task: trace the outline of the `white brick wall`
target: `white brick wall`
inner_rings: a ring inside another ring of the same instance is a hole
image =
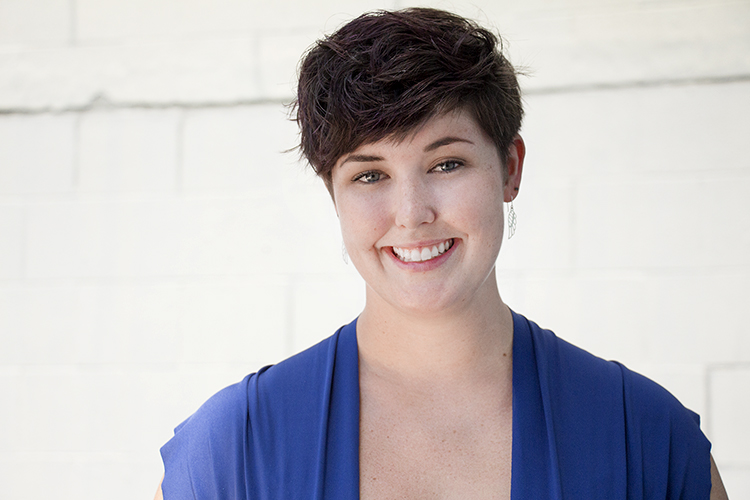
[[[0,43],[4,46],[13,46],[19,44],[61,44],[69,41],[72,33],[71,0],[3,0],[0,4]]]
[[[19,207],[11,205],[0,206],[0,234],[3,236],[0,239],[0,280],[19,279],[23,277],[24,269],[24,229],[25,215],[23,209]]]
[[[81,193],[130,192],[157,191],[174,193],[176,189],[177,173],[177,162],[180,154],[178,140],[182,112],[175,110],[148,110],[138,109],[106,110],[102,109],[83,114],[80,122],[78,151],[78,188]]]
[[[711,371],[710,382],[712,391],[709,403],[712,407],[713,417],[711,423],[711,429],[715,442],[715,446],[722,448],[722,452],[731,463],[747,467],[750,463],[750,458],[747,451],[750,447],[750,437],[747,432],[739,434],[733,431],[746,425],[750,416],[750,398],[737,396],[750,393],[750,368],[739,366],[719,366]]]
[[[184,40],[162,39],[150,41],[138,40],[95,44],[71,45],[12,50],[0,54],[0,106],[7,109],[59,109],[80,108],[100,98],[126,104],[138,103],[155,104],[218,102],[259,99],[260,95],[256,84],[258,69],[254,38],[247,36],[236,36],[197,40],[193,37]]]
[[[278,193],[285,178],[290,175],[291,168],[298,156],[293,153],[285,155],[281,152],[294,147],[296,143],[296,125],[287,119],[286,110],[278,104],[260,105],[190,111],[186,116],[183,130],[184,144],[184,156],[181,185],[185,192],[196,193],[242,193],[261,197],[266,193]]]
[[[219,388],[317,341],[358,314],[365,291],[352,266],[343,264],[337,220],[325,189],[295,158],[296,131],[281,103],[291,99],[298,56],[321,34],[364,10],[412,5],[403,0],[254,1],[0,0],[0,402],[0,498],[26,499],[95,497],[150,498],[162,472],[158,451],[176,425]],[[652,0],[648,2],[569,0],[489,1],[429,2],[479,19],[505,34],[513,62],[527,67],[525,136],[528,152],[522,191],[515,205],[520,228],[500,253],[498,280],[505,300],[516,309],[602,357],[617,359],[661,382],[701,416],[732,499],[750,495],[749,412],[750,335],[745,310],[750,294],[750,164],[746,137],[750,122],[750,4],[743,2]]]
[[[31,115],[11,114],[0,116],[0,166],[0,194],[63,193],[71,191],[75,177],[74,168],[76,117],[72,114],[50,115]]]

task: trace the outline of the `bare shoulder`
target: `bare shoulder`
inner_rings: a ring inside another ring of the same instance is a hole
[[[163,500],[163,497],[161,485],[161,480],[155,495],[154,500]]]
[[[720,474],[712,456],[711,457],[711,483],[712,483],[710,496],[710,500],[729,500],[721,478]]]

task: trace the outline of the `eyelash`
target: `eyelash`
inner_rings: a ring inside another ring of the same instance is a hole
[[[369,171],[362,172],[356,175],[351,182],[367,184],[373,184],[381,180],[381,177],[386,175],[376,170],[367,170]],[[455,160],[447,160],[438,164],[429,171],[434,172],[448,174],[458,169],[464,165],[463,161]],[[371,176],[377,176],[377,179],[373,180],[363,180],[366,178]],[[445,169],[446,166],[452,166],[451,168]]]
[[[385,175],[380,172],[374,170],[370,170],[357,174],[352,180],[353,182],[357,182],[365,184],[371,184],[376,182],[380,180],[380,176]],[[373,176],[371,175],[375,175],[379,176],[377,180],[373,181],[367,181],[361,180],[368,176]]]
[[[450,173],[456,170],[464,165],[463,161],[455,160],[446,160],[433,167],[432,171],[435,171],[441,173]],[[454,165],[453,167],[447,170],[440,168],[448,165]]]

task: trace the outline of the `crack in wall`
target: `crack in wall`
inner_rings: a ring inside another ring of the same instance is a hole
[[[97,94],[86,104],[58,107],[48,106],[36,108],[32,107],[0,108],[0,115],[9,115],[20,114],[27,115],[50,114],[83,113],[96,110],[143,109],[205,109],[226,108],[272,104],[288,105],[292,99],[272,98],[245,99],[222,101],[197,101],[193,102],[183,101],[159,102],[120,102],[112,101],[103,94]]]
[[[97,93],[85,104],[58,107],[50,106],[36,107],[16,107],[0,108],[0,115],[13,115],[81,113],[102,109],[213,109],[272,104],[289,105],[293,99],[291,95],[285,98],[280,97],[248,99],[234,99],[223,101],[177,101],[155,102],[119,102],[111,99],[104,93]],[[523,91],[523,95],[547,95],[622,90],[643,89],[665,87],[705,86],[750,82],[750,73],[734,75],[672,79],[645,80],[614,82],[603,82],[532,88]]]

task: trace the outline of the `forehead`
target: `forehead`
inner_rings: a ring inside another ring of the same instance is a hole
[[[492,144],[490,139],[484,132],[476,120],[469,112],[460,109],[433,116],[414,128],[403,134],[392,134],[380,140],[365,143],[340,158],[335,165],[340,165],[351,158],[373,150],[394,149],[408,149],[413,148],[427,152],[433,151],[441,146],[457,142],[463,142],[473,144],[477,146]]]

